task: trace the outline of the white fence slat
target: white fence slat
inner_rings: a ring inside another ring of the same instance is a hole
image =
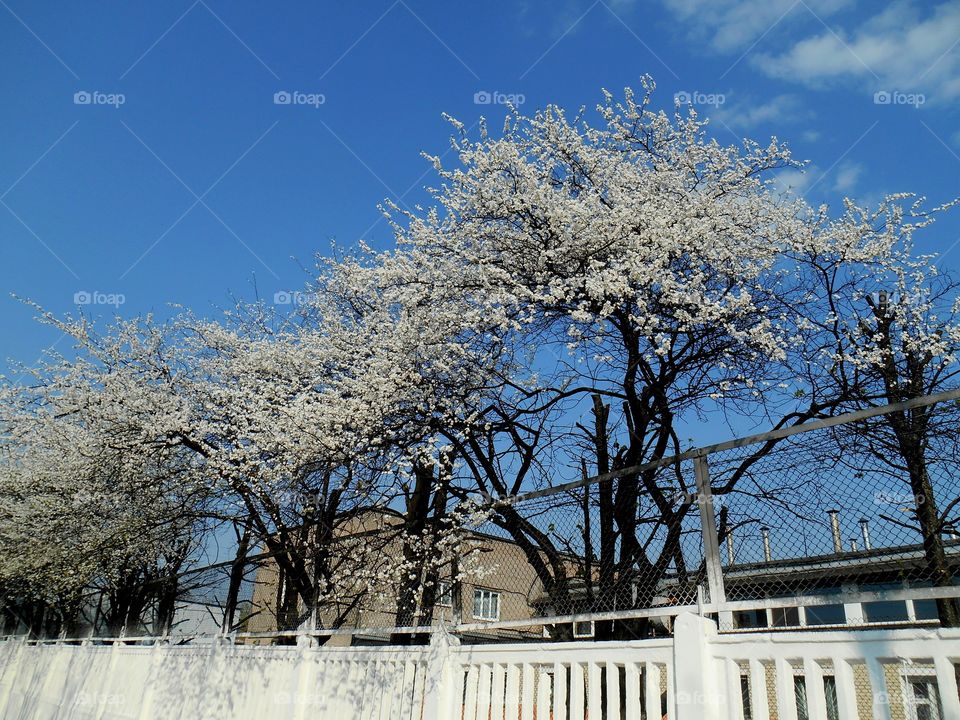
[[[391,688],[386,684],[390,676],[390,665],[386,662],[376,661],[371,669],[373,673],[371,677],[372,685],[374,689],[375,700],[373,704],[373,712],[370,717],[374,720],[389,720],[390,702],[390,692]]]
[[[492,683],[491,706],[491,720],[504,720],[504,708],[505,688],[506,674],[504,666],[500,663],[496,663],[493,668]]]
[[[727,659],[724,669],[725,673],[726,700],[728,709],[727,717],[731,720],[742,720],[745,716],[744,712],[741,682],[741,672],[739,663],[733,659]]]
[[[587,703],[589,716],[592,718],[601,717],[602,700],[601,679],[601,669],[597,662],[590,662],[588,666],[587,681],[588,679],[587,692]]]
[[[408,683],[410,679],[407,673],[407,662],[402,656],[394,665],[392,677],[392,681],[394,689],[392,705],[392,713],[391,718],[406,718],[409,714],[409,702],[407,699],[410,687]]]
[[[506,683],[504,716],[508,720],[515,720],[519,717],[520,705],[520,667],[515,663],[508,663],[506,673],[507,678]]]
[[[663,672],[666,676],[666,692],[667,702],[666,717],[670,720],[674,720],[678,717],[677,713],[676,694],[674,678],[675,674],[670,666],[663,665]]]
[[[38,695],[39,701],[37,719],[46,717],[45,712],[49,711],[49,717],[54,718],[57,712],[60,700],[63,696],[67,686],[66,662],[67,658],[65,654],[57,652],[52,657],[46,672],[38,684]],[[111,693],[115,692],[116,688],[112,684],[108,686]]]
[[[883,666],[879,659],[875,657],[867,658],[867,667],[872,690],[873,704],[873,716],[874,720],[891,720],[890,694],[886,686],[883,670]]]
[[[360,674],[363,690],[361,694],[362,702],[360,714],[361,720],[378,720],[379,716],[380,702],[380,693],[377,689],[376,670],[375,663],[362,663],[359,661],[354,661],[360,670]]]
[[[625,714],[626,720],[642,720],[640,704],[640,674],[636,663],[630,662],[625,665]]]
[[[859,720],[859,711],[857,701],[857,694],[854,671],[850,663],[844,658],[834,656],[833,660],[835,684],[837,694],[838,712],[840,720]]]
[[[97,703],[96,698],[101,697],[105,698],[107,694],[105,690],[108,676],[112,673],[116,652],[112,645],[110,648],[98,648],[91,659],[96,663],[96,667],[91,666],[84,683],[83,689],[88,699],[93,698],[87,704],[86,710],[96,715],[102,711],[102,707]],[[24,705],[29,708],[29,697]],[[31,684],[36,682],[36,674]],[[44,647],[43,650],[52,651]],[[42,655],[40,659],[45,659]]]
[[[456,713],[457,720],[460,720],[461,716],[465,716],[464,699],[466,691],[467,669],[466,665],[458,662],[454,660],[452,670],[453,691],[451,696],[452,708]],[[428,667],[427,673],[425,677],[427,682],[438,682]],[[427,687],[424,692],[427,696],[424,701],[427,702],[430,694],[434,693],[434,688]]]
[[[422,717],[427,688],[426,684],[428,675],[427,663],[421,660],[415,663],[415,681],[412,705],[413,707],[411,716],[412,720],[416,720]]]
[[[20,656],[25,646],[19,642],[5,642],[0,650],[5,659],[5,663],[0,668],[0,711],[6,710],[18,675],[25,668],[25,663],[20,662]]]
[[[480,666],[479,675],[477,706],[477,718],[480,720],[488,720],[490,712],[491,703],[492,679],[492,667],[486,663]]]
[[[464,702],[464,712],[463,716],[464,720],[477,720],[477,701],[479,681],[479,667],[475,665],[471,665],[467,670],[466,689],[466,694]]]
[[[522,680],[521,720],[533,720],[534,714],[534,690],[535,678],[533,665],[529,663],[523,663]]]
[[[619,720],[620,716],[620,681],[619,668],[615,663],[607,662],[606,667],[607,710],[607,717],[613,718]]]
[[[806,691],[807,708],[809,720],[828,720],[822,668],[817,660],[811,657],[806,657],[803,661],[804,682]]]
[[[341,659],[333,663],[335,670],[335,683],[330,693],[329,708],[331,714],[343,717],[345,712],[345,708],[349,707],[348,702],[349,695],[351,691],[350,676],[350,664]]]
[[[335,690],[332,676],[337,672],[336,663],[322,658],[315,659],[310,657],[305,657],[297,681],[296,691],[301,701],[317,697],[324,697],[326,703]]]
[[[537,674],[536,713],[537,720],[544,718],[549,718],[551,710],[551,678],[545,666],[541,666]]]
[[[749,666],[750,670],[750,678],[749,682],[752,713],[751,717],[755,720],[769,720],[769,702],[767,690],[766,675],[766,669],[763,663],[758,660],[750,660]]]
[[[401,698],[400,699],[398,717],[404,720],[412,717],[413,699],[413,694],[415,686],[416,674],[416,664],[411,660],[406,660],[402,665],[403,678],[400,687]]]
[[[389,662],[377,663],[377,676],[376,685],[380,695],[379,720],[391,720],[393,699],[393,683],[391,682],[393,678],[393,663]]]
[[[794,679],[795,675],[792,666],[788,660],[778,657],[775,661],[776,682],[775,683],[778,713],[779,720],[798,720],[797,706]]]
[[[827,715],[827,697],[823,687],[823,669],[814,657],[804,657],[803,662],[803,680],[807,690],[807,712],[812,720],[828,720]]]
[[[378,670],[377,663],[373,662],[364,662],[357,660],[356,663],[361,669],[361,675],[364,689],[362,695],[363,700],[362,717],[366,720],[378,720],[380,713],[382,691],[378,691]]]
[[[335,659],[325,661],[311,658],[314,669],[314,686],[306,691],[323,698],[323,709],[327,714],[343,713],[342,702],[343,694],[346,689],[349,670],[342,661]],[[316,717],[316,711],[310,711],[306,717]]]
[[[583,720],[585,713],[585,677],[583,665],[579,662],[571,662],[570,685],[570,714],[571,720]]]
[[[960,720],[960,698],[958,692],[956,670],[950,659],[942,655],[934,658],[934,663],[943,711],[945,720]]]
[[[330,694],[329,689],[330,685],[329,678],[332,668],[332,663],[322,660],[318,662],[312,657],[303,652],[299,660],[299,671],[295,670],[292,676],[296,678],[296,682],[293,699],[293,716],[299,720],[305,720],[317,711],[314,706],[322,697],[323,706],[319,709],[326,712]]]
[[[553,708],[552,717],[556,720],[566,720],[567,716],[567,706],[566,693],[567,695],[566,667],[558,662],[554,662],[553,685]]]
[[[392,689],[392,685],[390,682],[390,670],[391,664],[387,661],[377,661],[374,666],[374,674],[373,678],[374,686],[378,699],[373,717],[377,720],[389,720],[391,711]]]
[[[364,690],[366,686],[366,672],[362,664],[353,660],[347,660],[347,686],[345,690],[345,696],[343,704],[343,709],[360,718],[364,718],[364,705],[370,702],[367,698]]]
[[[660,720],[662,713],[660,673],[660,667],[656,663],[647,661],[644,665],[645,701],[645,705],[647,720]]]

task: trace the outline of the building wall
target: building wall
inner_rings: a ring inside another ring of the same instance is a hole
[[[485,621],[474,617],[474,590],[480,588],[500,593],[499,621],[515,621],[535,618],[533,601],[544,593],[534,570],[519,547],[511,542],[485,535],[470,534],[458,554],[465,559],[461,560],[461,620],[468,623]],[[279,574],[276,564],[270,559],[257,569],[252,597],[255,613],[242,628],[248,632],[263,633],[278,631],[276,605]],[[393,628],[396,623],[396,593],[385,580],[381,585],[366,594],[341,628]],[[339,612],[353,597],[352,593],[319,613],[319,625],[329,627]],[[454,620],[454,607],[439,605],[434,610],[432,624],[452,624]],[[402,552],[399,541],[393,541],[384,548],[371,553],[370,562],[377,562],[384,555],[391,556]],[[542,625],[536,624],[519,631],[521,635],[542,636]],[[451,582],[451,569],[449,563],[441,571],[440,581]]]

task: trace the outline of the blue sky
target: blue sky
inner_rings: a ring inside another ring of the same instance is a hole
[[[650,72],[658,83],[658,103],[667,108],[680,92],[713,120],[713,133],[723,142],[778,135],[811,165],[804,175],[791,172],[782,179],[813,202],[837,205],[844,194],[870,202],[891,191],[916,191],[939,203],[960,194],[960,2],[882,3],[847,0],[565,0],[458,4],[413,0],[286,4],[185,0],[157,3],[61,3],[0,0],[0,94],[0,285],[1,357],[31,364],[43,350],[62,340],[9,294],[31,298],[57,314],[74,310],[78,293],[99,293],[85,311],[108,318],[122,295],[119,314],[168,313],[171,302],[211,314],[234,295],[250,298],[301,287],[316,253],[363,238],[378,248],[390,245],[390,233],[375,207],[386,196],[406,205],[425,200],[422,186],[432,179],[419,151],[444,152],[450,129],[440,116],[446,111],[470,126],[483,114],[498,129],[506,109],[485,99],[513,94],[528,113],[552,101],[570,109],[596,106],[602,86],[616,92]],[[920,237],[920,250],[945,253],[944,267],[960,267],[960,220],[955,214]],[[286,92],[291,103],[275,103],[275,94]]]

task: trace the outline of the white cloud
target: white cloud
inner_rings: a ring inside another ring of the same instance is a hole
[[[731,129],[742,130],[749,130],[761,125],[780,125],[809,119],[814,115],[809,108],[798,96],[790,94],[781,94],[763,102],[741,101],[722,106],[710,114],[710,118],[722,123]]]
[[[873,90],[908,93],[926,93],[929,101],[950,100],[960,95],[960,0],[949,0],[922,13],[914,2],[896,2],[849,32],[839,29],[823,31],[795,42],[788,50],[778,54],[755,54],[750,61],[768,75],[814,86],[835,82],[853,80],[864,83]]]
[[[782,170],[774,177],[773,182],[774,189],[788,196],[803,197],[815,180],[820,174],[815,166],[807,166],[803,169],[795,168],[790,168]]]
[[[856,185],[865,169],[863,165],[849,161],[840,164],[837,168],[824,170],[812,163],[801,168],[787,168],[779,171],[773,179],[773,190],[782,194],[788,198],[802,197],[815,206],[831,198],[833,192],[852,199],[861,205],[868,207],[876,207],[886,194],[875,189],[871,191],[856,191]]]
[[[837,169],[834,182],[834,189],[839,192],[844,193],[849,193],[855,186],[863,170],[863,165],[853,162],[844,162]]]
[[[949,101],[960,96],[960,0],[895,0],[885,3],[861,3],[858,8],[854,0],[660,0],[681,25],[682,31],[704,46],[732,57],[732,65],[749,62],[769,76],[816,87],[852,82],[867,90],[925,94],[928,103]]]
[[[794,0],[664,0],[667,7],[679,20],[687,24],[695,39],[707,43],[714,49],[725,52],[742,50],[773,30],[780,30],[801,20],[816,22],[816,18],[811,15],[811,11],[822,18],[829,17],[853,4],[854,0],[806,0],[805,5]]]

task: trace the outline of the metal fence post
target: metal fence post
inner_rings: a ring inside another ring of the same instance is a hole
[[[722,628],[732,628],[732,613],[719,609],[726,601],[724,581],[721,562],[718,533],[716,523],[712,491],[710,484],[709,468],[706,454],[701,453],[694,457],[694,466],[697,491],[697,502],[700,515],[704,556],[711,604],[718,608],[718,626]]]

